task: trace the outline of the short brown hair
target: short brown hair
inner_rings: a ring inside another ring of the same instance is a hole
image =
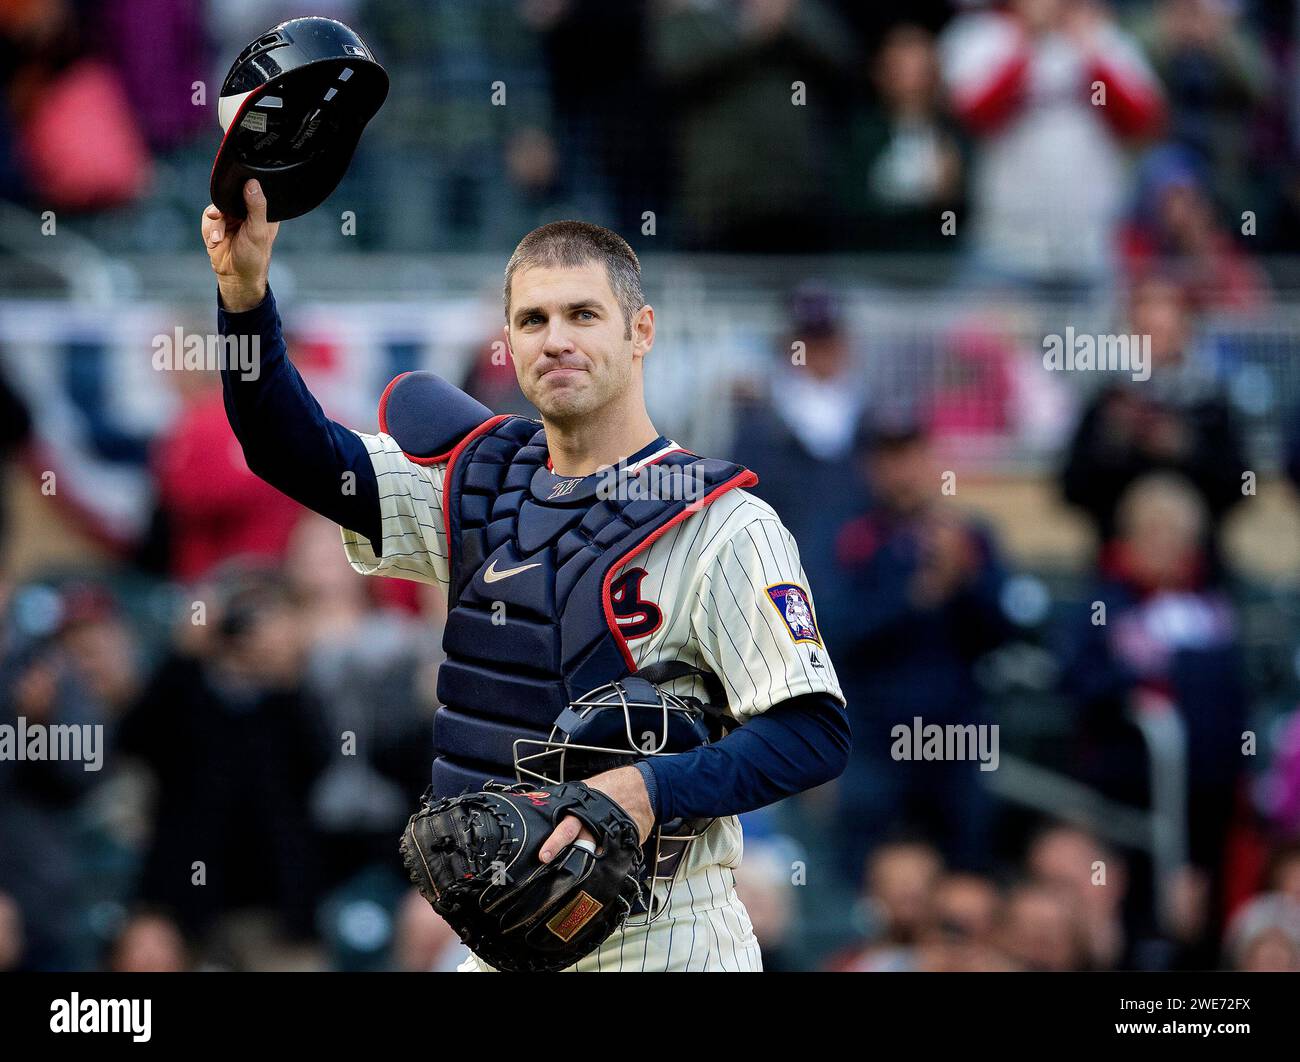
[[[573,268],[593,263],[603,264],[624,318],[626,338],[630,338],[632,319],[645,304],[639,260],[629,244],[618,234],[602,226],[575,220],[564,220],[546,224],[527,234],[519,243],[511,256],[505,269],[503,297],[507,323],[509,319],[512,279],[518,270],[537,266]]]

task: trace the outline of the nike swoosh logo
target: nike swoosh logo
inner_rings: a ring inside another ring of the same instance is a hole
[[[495,559],[483,573],[484,582],[489,584],[509,578],[532,568],[539,567],[541,562],[535,562],[504,570],[496,570]]]

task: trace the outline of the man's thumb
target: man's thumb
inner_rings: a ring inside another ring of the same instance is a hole
[[[244,185],[243,194],[248,220],[255,226],[264,226],[267,222],[267,202],[260,183],[255,180],[249,180]]]

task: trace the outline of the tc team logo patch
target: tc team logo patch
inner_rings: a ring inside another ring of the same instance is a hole
[[[811,643],[820,646],[822,644],[807,592],[797,584],[779,583],[766,587],[766,593],[784,622],[794,641]]]

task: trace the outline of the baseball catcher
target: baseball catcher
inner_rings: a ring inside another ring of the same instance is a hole
[[[259,344],[259,375],[223,372],[227,413],[252,471],[341,526],[344,551],[356,571],[433,583],[448,597],[428,799],[404,832],[404,859],[426,897],[472,948],[462,970],[758,970],[759,944],[733,881],[742,850],[739,815],[825,782],[843,771],[850,741],[844,703],[793,538],[772,508],[746,490],[758,477],[733,462],[700,456],[658,432],[646,410],[644,364],[655,343],[655,310],[645,303],[638,257],[618,234],[581,221],[554,222],[524,236],[505,268],[504,335],[521,390],[541,419],[496,414],[431,372],[405,372],[383,391],[376,433],[355,432],[326,417],[290,361],[267,276],[278,223],[268,221],[267,191],[250,179],[241,218],[210,205],[202,219],[203,239],[218,282],[221,334]]]

